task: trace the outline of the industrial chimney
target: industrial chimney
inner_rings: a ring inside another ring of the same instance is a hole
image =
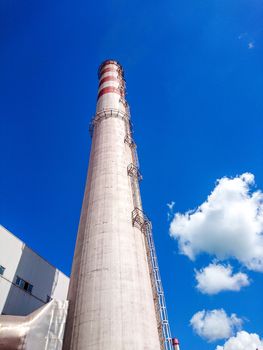
[[[176,350],[180,350],[179,345],[179,340],[177,338],[173,338],[172,341],[173,349]]]
[[[88,173],[71,275],[69,291],[69,310],[63,346],[63,350],[173,350],[162,285],[156,257],[150,222],[143,212],[142,208],[139,185],[141,178],[138,166],[136,147],[133,139],[128,105],[125,98],[125,83],[123,69],[117,61],[107,60],[101,64],[98,71],[99,81],[97,107],[91,126],[92,142]]]

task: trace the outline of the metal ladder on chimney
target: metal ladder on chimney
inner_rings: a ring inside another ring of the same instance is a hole
[[[131,133],[127,133],[124,142],[128,144],[132,152],[132,163],[128,165],[127,172],[131,179],[131,184],[133,197],[135,208],[132,212],[132,224],[140,229],[145,238],[147,257],[154,299],[154,302],[158,325],[158,331],[161,344],[163,350],[173,350],[172,340],[164,294],[158,263],[152,232],[152,224],[148,218],[138,206],[138,204],[141,208],[141,202],[139,190],[139,182],[142,178],[142,177],[139,171],[137,154],[136,149],[136,145],[132,138]]]
[[[152,233],[152,226],[150,221],[140,208],[135,208],[132,213],[132,220],[133,226],[137,227],[144,233],[145,237],[147,256],[150,272],[151,281],[153,290],[155,307],[157,316],[159,336],[164,350],[173,350],[172,340],[167,311],[165,300],[164,292],[161,280],[155,246]]]

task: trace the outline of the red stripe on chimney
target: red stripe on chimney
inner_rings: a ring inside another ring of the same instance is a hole
[[[104,73],[109,72],[113,72],[117,73],[118,72],[117,69],[113,69],[113,67],[107,67],[109,68],[104,68],[100,73],[100,78]]]
[[[98,99],[103,95],[107,93],[116,93],[120,95],[121,95],[121,93],[119,89],[115,87],[109,86],[110,87],[106,87],[101,90],[100,91],[98,95]]]
[[[114,81],[118,82],[120,80],[113,76],[108,76],[100,80],[99,85],[100,86],[105,82],[110,81]]]

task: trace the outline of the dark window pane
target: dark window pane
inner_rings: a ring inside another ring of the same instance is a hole
[[[28,292],[31,293],[33,288],[33,285],[32,285],[28,282],[24,280],[18,276],[16,278],[15,284],[21,288],[22,289],[23,289]]]
[[[30,293],[32,293],[33,285],[29,284],[28,285],[27,291]]]
[[[0,266],[0,275],[3,275],[5,270],[5,269],[1,264]]]
[[[17,275],[15,284],[19,286],[20,286],[21,281],[22,281],[20,277],[18,277]]]

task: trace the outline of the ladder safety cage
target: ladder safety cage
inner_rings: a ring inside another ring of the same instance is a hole
[[[131,187],[132,191],[133,203],[134,207],[139,208],[143,207],[142,206],[141,199],[140,195],[139,182],[142,178],[142,177],[139,171],[138,167],[136,167],[132,162],[127,168],[127,173],[130,178]]]
[[[140,209],[136,207],[132,212],[132,225],[138,228],[145,234],[146,228],[147,225],[151,225],[150,221],[148,219],[141,209]]]
[[[139,162],[138,157],[136,144],[133,139],[132,134],[131,132],[127,132],[127,133],[124,139],[124,143],[128,144],[131,149],[132,154],[132,158],[134,163],[137,167],[139,170]]]
[[[123,104],[126,109],[126,112],[129,116],[129,110],[127,108],[128,104],[126,100],[124,100],[126,99],[122,97],[122,96],[120,96],[119,101],[120,102]]]
[[[136,145],[133,139],[131,134],[127,134],[124,139],[124,142],[129,145],[130,148],[136,148]]]
[[[144,233],[146,242],[147,255],[149,262],[151,279],[152,281],[155,296],[154,298],[157,302],[157,306],[159,314],[158,316],[160,323],[158,328],[162,330],[163,348],[166,350],[173,350],[172,340],[168,317],[163,288],[161,280],[155,247],[152,232],[152,226],[150,221],[140,208],[135,208],[132,212],[132,225],[138,228]]]
[[[130,164],[129,164],[127,168],[127,172],[129,176],[137,178],[138,181],[141,181],[142,180],[142,176],[137,166],[132,163]]]

